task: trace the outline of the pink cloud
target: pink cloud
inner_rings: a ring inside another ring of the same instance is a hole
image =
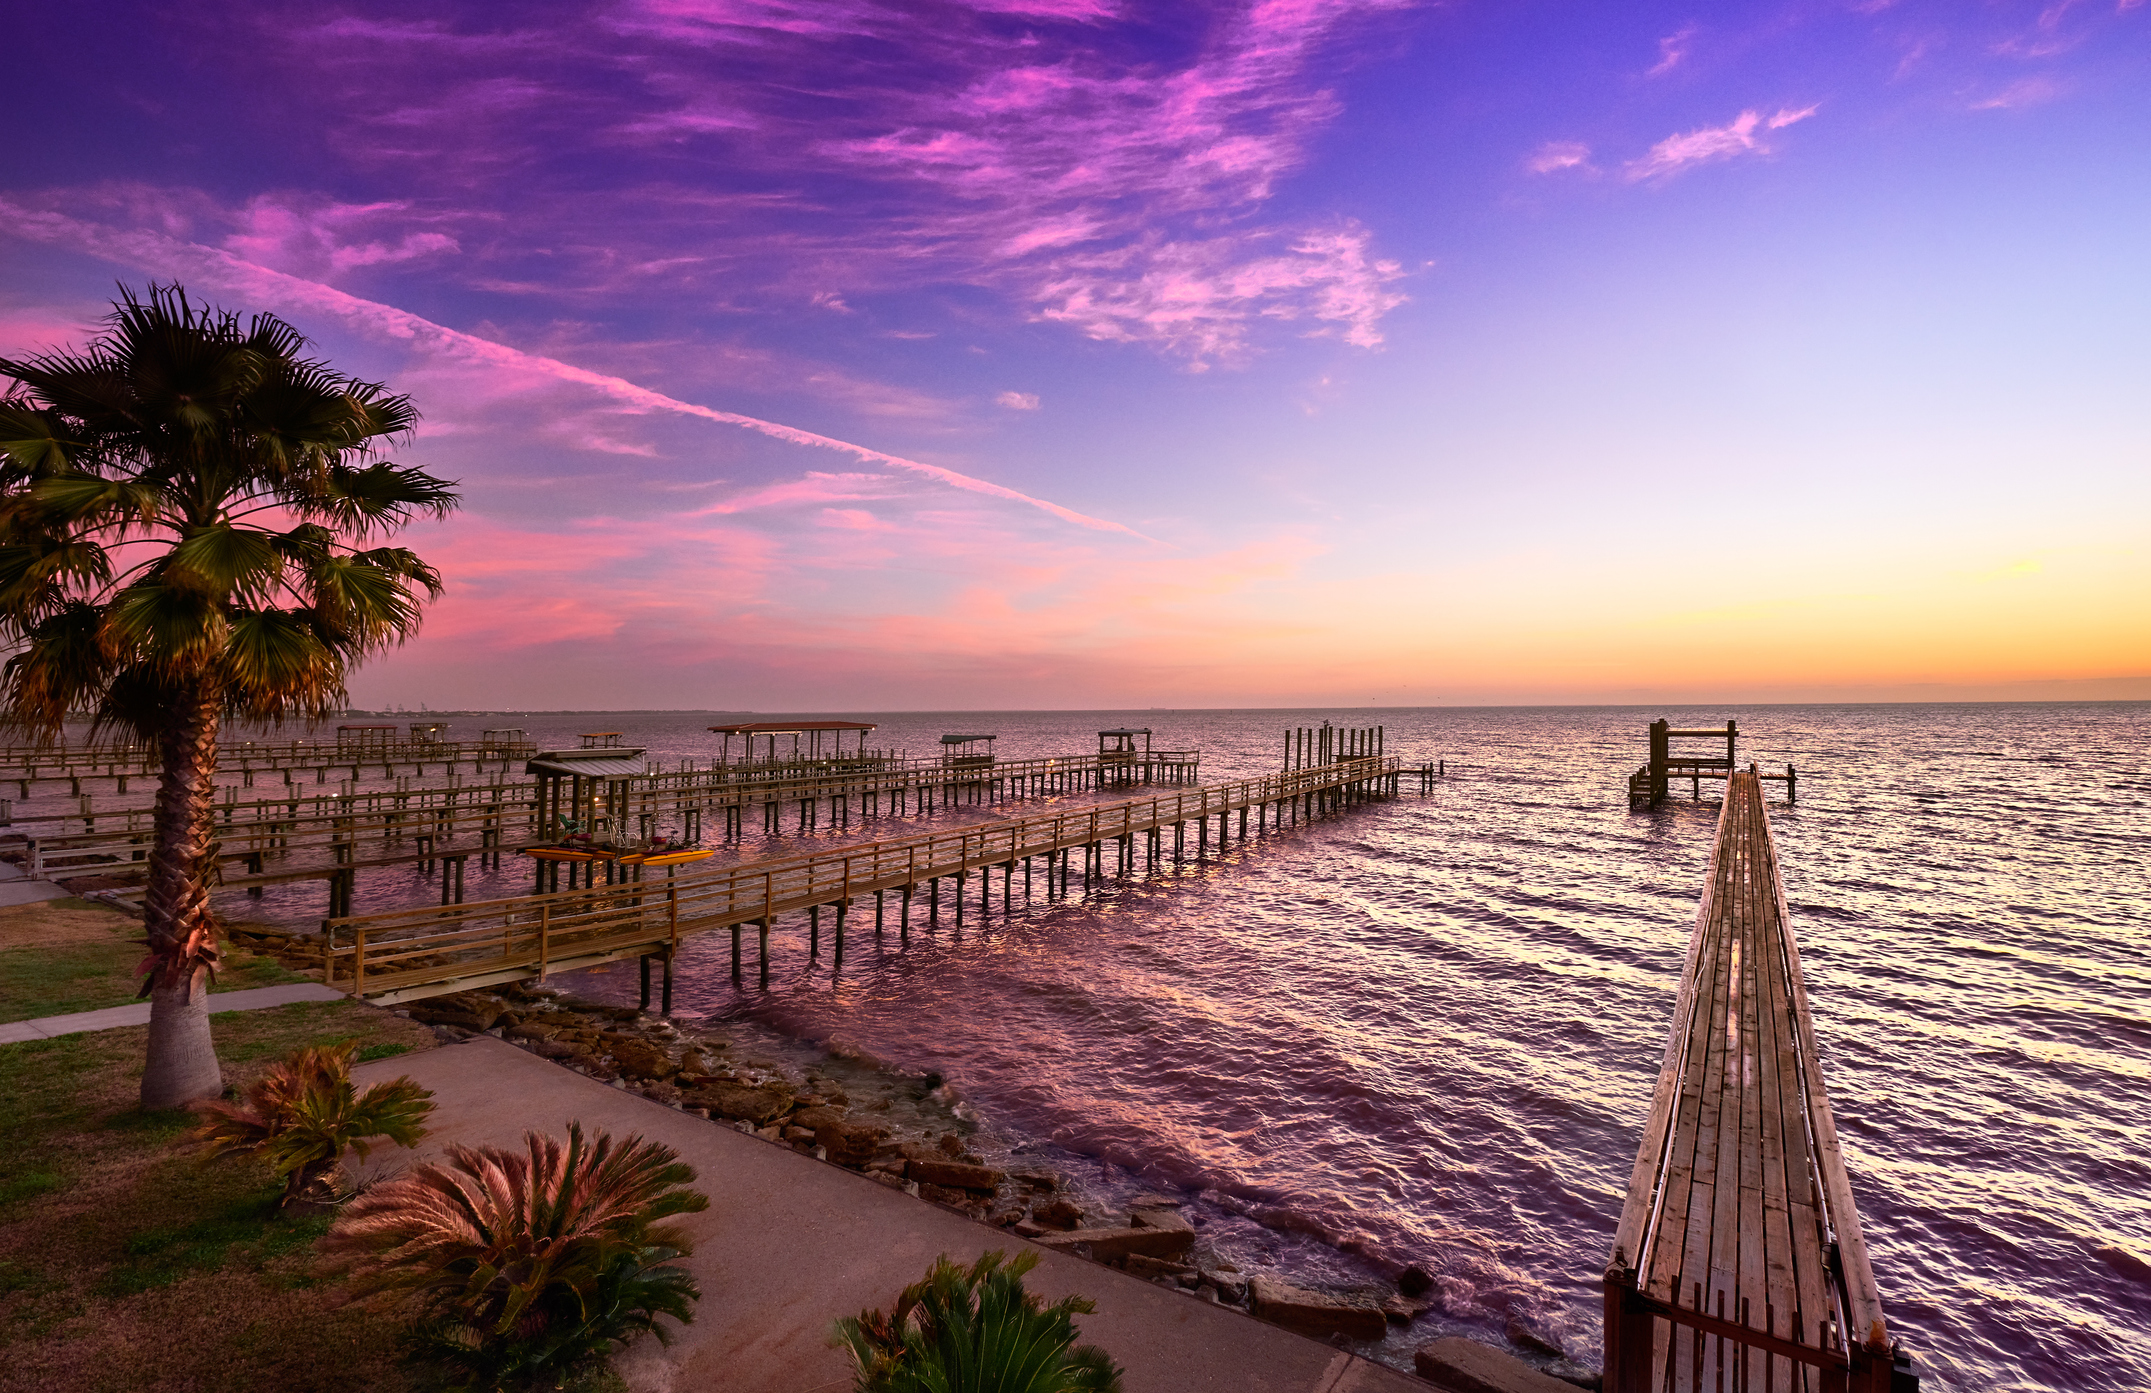
[[[2066,87],[2056,79],[2042,75],[2022,78],[2010,83],[1994,94],[1970,104],[1972,110],[2017,110],[2047,104],[2065,94]]]
[[[1625,166],[1626,178],[1635,181],[1669,178],[1697,165],[1752,155],[1768,155],[1772,148],[1758,133],[1782,129],[1812,116],[1820,107],[1811,106],[1801,109],[1782,109],[1766,119],[1754,110],[1746,110],[1726,126],[1700,129],[1668,138],[1653,146],[1649,154]]]
[[[1698,31],[1698,27],[1692,24],[1683,27],[1675,33],[1659,40],[1660,57],[1657,63],[1647,71],[1646,76],[1659,77],[1671,72],[1683,62],[1688,55],[1692,42]]]
[[[1037,394],[1009,390],[998,394],[994,399],[997,404],[1008,409],[1020,411],[1035,411],[1039,409],[1040,399]]]
[[[1060,278],[1044,288],[1039,318],[1071,324],[1096,340],[1159,343],[1187,357],[1196,367],[1237,360],[1246,354],[1248,325],[1257,319],[1314,321],[1310,336],[1334,336],[1362,348],[1380,345],[1379,320],[1406,298],[1389,287],[1404,274],[1397,263],[1369,256],[1367,234],[1353,226],[1332,232],[1303,235],[1282,254],[1249,258],[1244,242],[1231,241],[1172,243],[1124,249],[1064,264]]]
[[[1351,26],[1417,0],[1241,0],[1173,59],[1135,58],[1127,42],[1101,42],[1101,28],[1141,16],[1103,0],[972,0],[972,13],[1038,21],[1016,35],[1005,22],[933,23],[882,0],[624,0],[509,33],[469,37],[426,22],[378,25],[380,42],[360,42],[346,19],[274,36],[305,81],[340,86],[343,118],[325,137],[360,163],[436,186],[438,207],[461,210],[482,187],[485,206],[519,211],[530,170],[552,160],[661,159],[669,173],[585,207],[572,200],[530,207],[490,227],[420,229],[482,251],[464,277],[507,293],[604,298],[662,283],[735,297],[745,285],[796,304],[843,276],[852,304],[877,291],[959,280],[1003,294],[1018,315],[1063,319],[1067,283],[1114,261],[1129,293],[1177,268],[1196,241],[1210,263],[1246,262],[1263,276],[1279,244],[1322,235],[1321,221],[1264,222],[1263,210],[1340,108],[1327,84],[1352,59]],[[1319,278],[1300,287],[1279,283],[1258,301],[1212,300],[1207,318],[1237,321],[1234,358],[1256,351],[1265,324],[1331,320],[1338,287]],[[1128,315],[1110,338],[1196,355],[1212,340],[1149,315]],[[1376,322],[1402,297],[1356,295],[1360,319],[1338,335],[1356,346],[1379,342]],[[384,258],[442,248],[372,235],[350,244]],[[508,271],[514,259],[538,260],[531,275]]]
[[[240,258],[294,274],[333,280],[350,269],[408,262],[460,252],[458,241],[444,232],[414,229],[410,204],[403,202],[349,204],[291,195],[258,195],[237,212],[237,227],[222,244]]]
[[[1577,141],[1548,142],[1539,148],[1525,164],[1529,172],[1542,175],[1575,169],[1592,170],[1589,160],[1590,147]]]

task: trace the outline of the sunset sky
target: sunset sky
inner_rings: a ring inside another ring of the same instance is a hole
[[[361,705],[795,710],[1585,701],[2151,697],[2151,5],[2142,0],[1794,0],[1710,5],[1272,0],[1203,6],[1111,0],[567,0],[532,4],[40,5],[10,26],[12,138],[0,158],[0,350],[13,355],[86,338],[120,282],[176,279],[223,305],[287,317],[335,364],[414,395],[426,424],[400,456],[463,481],[463,514],[411,536],[451,583],[419,641],[359,675]]]

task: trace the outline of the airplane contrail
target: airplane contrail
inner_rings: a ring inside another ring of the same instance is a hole
[[[0,230],[34,241],[74,249],[171,275],[185,274],[236,291],[290,303],[335,316],[365,333],[484,362],[539,372],[598,390],[622,402],[646,410],[672,412],[750,430],[788,443],[832,451],[932,478],[951,487],[1023,503],[1085,528],[1117,532],[1146,541],[1154,540],[1119,522],[1097,518],[970,475],[778,423],[677,399],[624,379],[457,331],[402,310],[248,261],[223,250],[149,231],[119,230],[45,211],[28,209],[0,197]]]

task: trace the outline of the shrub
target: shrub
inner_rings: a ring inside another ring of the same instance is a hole
[[[427,1164],[370,1190],[348,1205],[323,1242],[324,1250],[349,1257],[355,1292],[415,1295],[423,1313],[414,1335],[419,1349],[455,1367],[464,1387],[489,1390],[557,1379],[603,1358],[612,1346],[646,1330],[670,1340],[660,1315],[688,1323],[700,1292],[689,1272],[670,1263],[692,1247],[682,1227],[661,1221],[708,1207],[706,1196],[681,1187],[695,1176],[671,1149],[634,1135],[618,1143],[601,1131],[586,1142],[579,1124],[570,1124],[566,1143],[534,1132],[525,1134],[526,1149],[450,1147],[445,1163]]]
[[[194,1134],[211,1157],[241,1151],[261,1156],[287,1184],[280,1204],[286,1205],[332,1174],[347,1151],[366,1156],[374,1139],[383,1137],[408,1148],[425,1136],[424,1122],[433,1110],[430,1092],[406,1077],[373,1086],[358,1095],[349,1076],[355,1045],[305,1047],[275,1064],[248,1089],[241,1104],[214,1101],[200,1105],[204,1120]]]
[[[834,1343],[848,1348],[857,1370],[853,1393],[1119,1393],[1122,1370],[1097,1346],[1077,1346],[1072,1314],[1094,1312],[1094,1303],[1074,1296],[1048,1306],[1024,1289],[1021,1277],[1037,1264],[1037,1254],[1025,1252],[1003,1267],[1004,1252],[987,1252],[967,1271],[942,1255],[923,1280],[904,1289],[890,1313],[870,1311],[836,1321]]]

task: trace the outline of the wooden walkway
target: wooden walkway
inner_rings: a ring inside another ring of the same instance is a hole
[[[1030,894],[1035,864],[1041,861],[1048,895],[1067,894],[1074,851],[1082,850],[1084,879],[1135,872],[1145,855],[1152,866],[1166,858],[1169,832],[1173,858],[1241,839],[1398,791],[1402,761],[1369,757],[1224,784],[787,857],[677,874],[665,880],[616,884],[437,908],[329,919],[323,924],[323,962],[328,983],[373,1001],[402,1001],[635,957],[663,959],[669,988],[671,961],[684,937],[730,928],[734,976],[740,974],[743,926],[759,929],[759,971],[767,980],[769,927],[782,914],[809,914],[812,951],[819,951],[821,909],[833,909],[836,959],[841,963],[845,914],[860,897],[873,895],[877,931],[896,895],[900,931],[908,936],[915,894],[926,890],[928,923],[939,922],[943,881],[952,882],[951,910],[960,923],[969,879],[977,874],[980,910],[991,907],[996,869],[1003,908],[1013,905],[1017,867]]]
[[[349,769],[355,781],[368,770],[379,769],[390,778],[398,767],[409,766],[422,778],[430,766],[451,774],[465,762],[481,773],[487,764],[499,764],[504,770],[513,762],[528,758],[536,748],[527,741],[436,741],[403,739],[392,742],[244,742],[227,745],[219,751],[219,777],[238,775],[245,787],[253,787],[256,774],[282,774],[284,783],[294,783],[292,775],[313,771],[317,782],[326,782],[330,770]],[[56,747],[0,746],[0,787],[15,785],[21,799],[30,800],[37,785],[67,783],[70,796],[81,796],[83,780],[111,780],[122,795],[134,779],[154,787],[161,770],[155,750],[147,747]]]
[[[218,843],[211,856],[225,888],[249,888],[300,880],[336,881],[347,904],[351,871],[396,865],[454,863],[474,853],[484,860],[550,839],[537,825],[537,790],[531,780],[332,793],[301,793],[240,803],[232,786],[218,812]],[[752,823],[765,835],[780,834],[794,805],[800,833],[850,825],[852,818],[929,813],[959,803],[1088,791],[1177,779],[1179,766],[1086,754],[1005,761],[992,766],[948,766],[936,762],[825,773],[785,781],[761,776],[736,781],[730,768],[654,771],[628,781],[629,835],[645,837],[663,821],[671,821],[690,841],[702,838],[705,818],[722,825],[725,840],[744,839]],[[154,809],[85,807],[73,812],[15,821],[28,838],[30,872],[37,876],[102,875],[123,879],[146,875]],[[366,842],[380,850],[362,855]]]
[[[1889,1340],[1818,1061],[1811,1020],[1758,770],[1732,771],[1664,1060],[1605,1279],[1606,1392],[1901,1393],[1918,1382]]]

